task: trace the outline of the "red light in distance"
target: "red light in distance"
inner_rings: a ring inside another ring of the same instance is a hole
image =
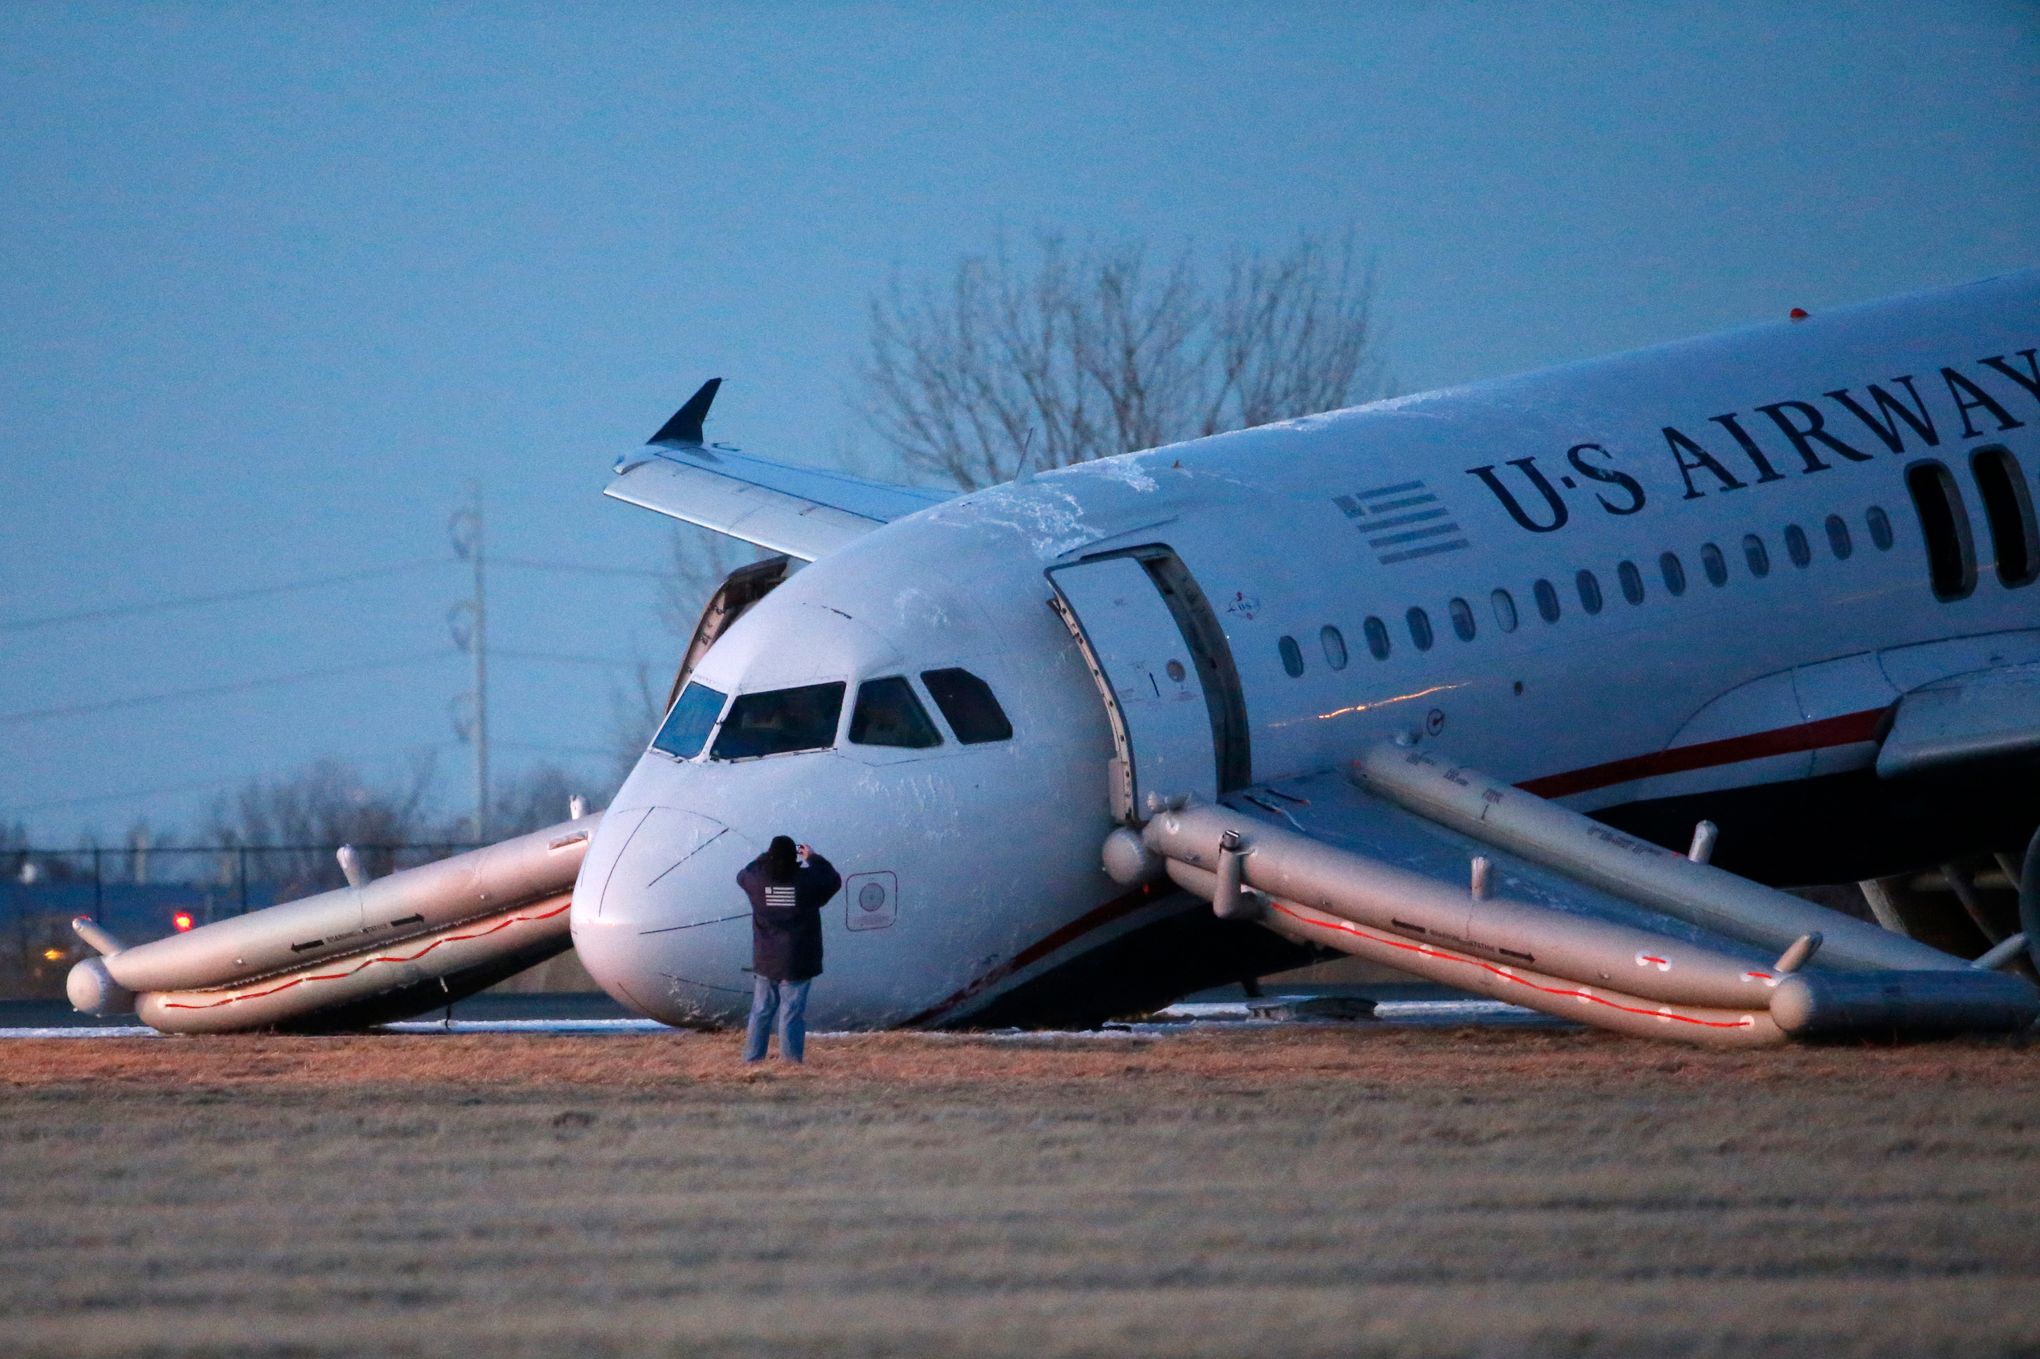
[[[173,927],[176,931],[183,932],[191,930],[195,923],[193,916],[187,911],[177,911],[172,918]]]

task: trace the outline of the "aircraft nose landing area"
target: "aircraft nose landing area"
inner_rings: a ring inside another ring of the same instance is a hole
[[[816,1038],[805,1070],[743,1068],[735,1035],[351,1037],[10,1043],[0,1075],[1,1306],[9,1353],[577,1354],[881,1353],[1237,1355],[1241,1354],[2015,1354],[2040,1344],[2033,1299],[2040,1204],[2030,1192],[2040,1047],[2013,1041],[1745,1052],[1651,1048],[1589,1030],[1418,1029],[1363,1025],[1210,1028],[1168,1041],[1090,1037],[1011,1042],[915,1033]]]
[[[749,906],[734,882],[739,870],[763,848],[711,816],[679,808],[655,806],[614,813],[591,847],[576,888],[571,935],[584,966],[612,997],[636,1012],[673,1024],[727,1021],[748,1003],[751,980],[742,968],[749,960]]]

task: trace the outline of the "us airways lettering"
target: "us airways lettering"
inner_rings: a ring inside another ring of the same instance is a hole
[[[1785,399],[1708,417],[1704,425],[1661,426],[1661,434],[1679,478],[1681,502],[1939,447],[1944,439],[1972,440],[2020,428],[2040,415],[2040,349],[1977,359],[1962,367],[1944,365],[1930,375],[1909,374],[1819,393],[1817,399]],[[1540,535],[1565,528],[1588,495],[1604,514],[1626,516],[1644,509],[1649,495],[1640,477],[1617,467],[1618,457],[1600,443],[1579,443],[1565,451],[1565,470],[1553,476],[1535,455],[1467,468],[1521,528]]]
[[[1556,531],[1571,519],[1567,500],[1538,467],[1535,456],[1507,460],[1506,467],[1516,470],[1514,477],[1498,472],[1493,464],[1467,469],[1468,474],[1479,478],[1520,526],[1535,533]],[[1613,455],[1600,444],[1582,443],[1567,450],[1566,461],[1578,477],[1599,485],[1592,491],[1601,508],[1611,515],[1629,515],[1645,507],[1646,490],[1635,478],[1612,467]],[[1558,485],[1568,492],[1581,488],[1574,474],[1560,474]],[[1528,488],[1535,498],[1528,507],[1509,484],[1512,480]],[[1598,487],[1614,488],[1612,500],[1609,492]]]
[[[1970,439],[2020,428],[2027,422],[2012,414],[2028,398],[2040,404],[2040,364],[2033,349],[1974,360],[1968,373],[1947,365],[1928,378],[1910,374],[1819,394],[1823,401],[1791,399],[1756,406],[1751,413],[1729,412],[1707,418],[1713,428],[1688,431],[1666,424],[1661,431],[1682,483],[1682,501],[1831,470],[1837,466],[1937,448],[1944,437]]]

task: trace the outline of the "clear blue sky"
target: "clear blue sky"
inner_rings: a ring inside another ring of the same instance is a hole
[[[777,6],[6,6],[0,18],[0,816],[50,840],[190,823],[235,782],[337,753],[380,775],[437,746],[447,806],[463,786],[446,708],[466,679],[443,622],[465,579],[451,561],[342,586],[205,608],[22,629],[23,620],[445,556],[445,520],[473,478],[486,484],[495,553],[650,570],[663,563],[668,531],[656,517],[600,498],[611,458],[646,437],[703,376],[728,378],[711,431],[756,452],[826,463],[861,439],[846,403],[864,340],[865,302],[893,273],[934,277],[999,233],[1047,228],[1217,249],[1353,228],[1378,260],[1392,371],[1405,391],[1495,375],[1818,307],[2040,265],[2040,9],[2031,4],[1519,6],[1435,3],[1293,7]],[[679,644],[657,623],[652,580],[503,570],[491,591],[496,646],[672,666]],[[502,770],[548,759],[578,767],[601,802],[611,705],[621,669],[503,658],[492,691]],[[293,685],[21,720],[20,714],[441,652],[422,661]]]

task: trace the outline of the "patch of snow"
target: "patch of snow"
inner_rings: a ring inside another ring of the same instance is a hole
[[[1139,455],[1126,455],[1101,460],[1093,464],[1098,474],[1121,482],[1137,493],[1153,493],[1159,490],[1159,482],[1140,465]]]
[[[157,1030],[141,1025],[78,1025],[76,1026],[18,1027],[0,1028],[0,1039],[46,1039],[53,1038],[70,1039],[154,1037],[162,1036]]]
[[[1036,483],[1021,485],[1010,484],[982,491],[957,504],[955,512],[969,511],[982,524],[1005,528],[1026,540],[1037,555],[1046,558],[1060,555],[1088,541],[1093,536],[1086,523],[1084,508],[1073,494]],[[939,518],[948,507],[938,507],[933,513]]]
[[[577,1034],[670,1033],[672,1028],[656,1020],[641,1018],[584,1018],[567,1019],[425,1020],[398,1021],[379,1026],[380,1031],[415,1035],[450,1034],[523,1033]]]

